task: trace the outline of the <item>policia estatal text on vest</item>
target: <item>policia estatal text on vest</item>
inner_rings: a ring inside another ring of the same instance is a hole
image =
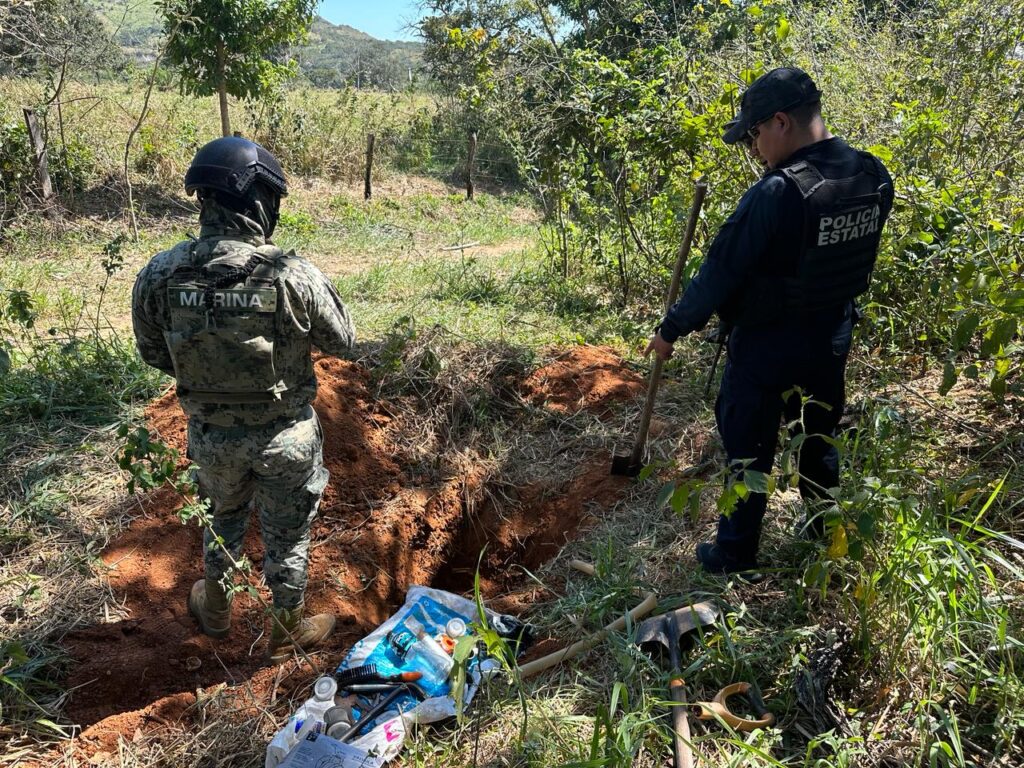
[[[723,140],[730,145],[741,141],[768,168],[764,176],[747,191],[714,240],[703,264],[679,301],[666,314],[647,348],[667,360],[678,337],[702,329],[716,312],[730,330],[727,361],[716,404],[716,419],[730,467],[771,473],[781,420],[800,423],[806,436],[799,449],[799,488],[807,509],[799,530],[813,537],[824,535],[823,518],[830,506],[828,491],[839,484],[839,456],[834,446],[819,436],[834,436],[845,405],[845,370],[855,314],[854,299],[868,289],[884,224],[893,204],[893,181],[881,161],[829,134],[821,115],[821,93],[807,73],[795,68],[778,68],[763,75],[744,92],[736,118],[727,125]],[[720,517],[715,542],[698,545],[696,558],[712,573],[755,570],[767,496],[751,492],[730,515]]]

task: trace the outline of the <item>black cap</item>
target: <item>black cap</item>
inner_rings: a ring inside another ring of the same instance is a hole
[[[740,108],[734,120],[726,124],[722,140],[727,144],[735,144],[755,125],[769,118],[778,112],[784,112],[805,104],[819,101],[822,94],[808,74],[799,68],[791,67],[775,68],[759,78],[743,93],[740,104]]]

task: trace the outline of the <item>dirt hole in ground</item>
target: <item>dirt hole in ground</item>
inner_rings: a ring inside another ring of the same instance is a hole
[[[427,584],[457,592],[471,591],[480,550],[487,545],[481,568],[483,590],[493,608],[516,613],[531,602],[522,569],[534,569],[556,555],[592,512],[614,504],[626,483],[609,475],[609,454],[583,455],[574,470],[558,479],[502,489],[500,504],[488,490],[486,473],[472,468],[434,480],[403,460],[393,440],[394,409],[373,397],[369,371],[355,363],[325,358],[316,363],[320,386],[315,406],[324,428],[325,462],[332,475],[313,532],[306,605],[313,612],[328,611],[339,617],[338,628],[320,658],[325,665],[335,664],[355,641],[388,617],[403,600],[409,584]],[[199,528],[181,524],[176,514],[181,499],[165,490],[145,498],[138,518],[102,553],[112,593],[129,617],[74,632],[65,640],[73,662],[67,688],[74,690],[66,714],[83,729],[81,742],[87,750],[111,750],[119,736],[130,739],[137,730],[173,724],[195,701],[195,691],[221,683],[245,685],[255,699],[267,705],[274,694],[307,682],[308,671],[280,678],[263,660],[265,618],[257,602],[242,595],[235,603],[231,635],[217,642],[200,634],[187,612],[186,599],[193,582],[201,577],[202,546]],[[643,383],[610,349],[577,346],[523,378],[518,391],[523,400],[562,416],[584,409],[600,412],[643,391]],[[147,414],[151,427],[184,455],[186,422],[172,392],[150,405]],[[263,553],[254,515],[245,549],[251,561],[260,565]]]

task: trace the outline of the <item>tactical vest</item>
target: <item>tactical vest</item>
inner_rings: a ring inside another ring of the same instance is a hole
[[[812,311],[844,305],[868,289],[878,251],[883,223],[881,193],[885,182],[877,159],[865,152],[858,152],[862,162],[861,170],[854,176],[841,179],[825,179],[813,165],[804,161],[782,169],[782,173],[795,184],[803,197],[805,229],[795,277],[782,279],[785,307],[789,312]]]
[[[179,396],[203,403],[254,403],[279,401],[282,394],[297,383],[284,381],[275,370],[274,351],[280,337],[278,318],[279,291],[277,279],[288,258],[274,245],[254,247],[245,266],[220,272],[195,263],[195,248],[193,244],[191,264],[178,268],[170,277],[167,287],[171,327],[164,334],[172,359]]]

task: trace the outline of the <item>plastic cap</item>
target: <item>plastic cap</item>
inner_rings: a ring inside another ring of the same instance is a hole
[[[322,701],[333,700],[338,687],[335,678],[328,676],[322,676],[315,681],[314,688],[314,697]]]
[[[452,618],[447,622],[445,630],[446,634],[453,639],[457,639],[466,634],[467,629],[465,621],[459,618]]]

